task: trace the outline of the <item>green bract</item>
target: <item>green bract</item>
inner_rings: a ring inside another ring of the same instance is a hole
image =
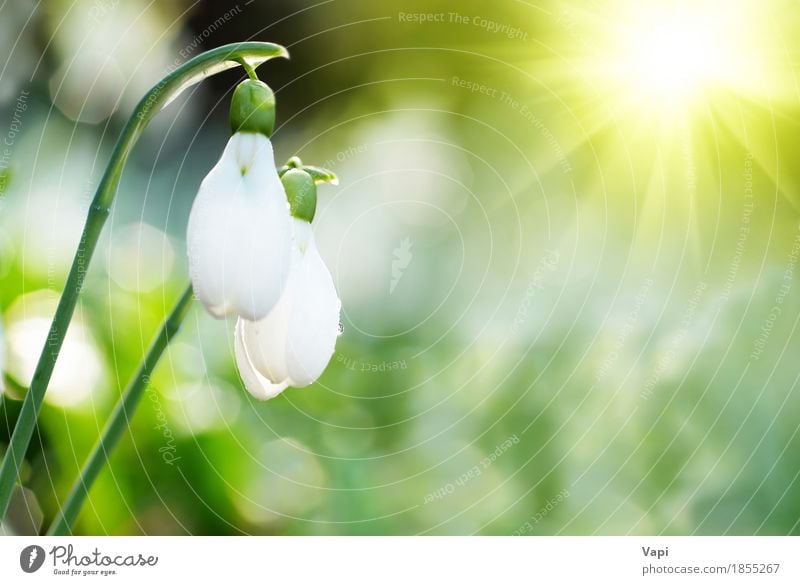
[[[282,166],[278,169],[278,174],[282,177],[285,173],[291,169],[301,169],[311,176],[315,184],[329,183],[334,185],[338,185],[338,177],[334,172],[326,168],[310,165],[305,165],[299,157],[293,156],[287,160],[286,164]]]
[[[275,99],[274,94],[267,84],[259,80],[253,79],[248,79],[239,84],[235,90],[232,98],[229,118],[232,132],[251,132],[263,134],[271,138],[275,122]]]
[[[311,175],[303,170],[296,168],[290,168],[283,174],[281,178],[290,206],[290,211],[292,216],[310,223],[313,219],[315,214],[317,198],[316,191],[316,185]]]

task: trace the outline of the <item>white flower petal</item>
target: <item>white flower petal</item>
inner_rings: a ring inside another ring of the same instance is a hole
[[[323,372],[332,357],[339,330],[340,303],[330,274],[319,255],[309,223],[293,219],[294,236],[290,274],[282,296],[272,311],[263,319],[253,322],[240,319],[237,325],[237,351],[248,359],[237,358],[242,376],[248,389],[274,383],[298,387],[306,386],[314,382]]]
[[[235,333],[234,347],[237,366],[246,388],[255,398],[262,400],[266,400],[275,397],[288,387],[288,382],[273,383],[256,370],[251,360],[243,341],[244,334],[243,329],[248,323],[240,318],[237,322]]]
[[[220,317],[230,312],[232,304],[225,296],[223,275],[220,268],[225,262],[225,248],[218,245],[221,232],[226,230],[226,215],[229,209],[229,192],[234,191],[239,180],[239,172],[231,155],[232,150],[231,139],[219,162],[211,170],[202,182],[192,207],[187,228],[187,250],[189,261],[189,271],[195,293],[204,306],[214,315]]]
[[[196,295],[213,315],[222,316],[234,312],[247,319],[256,320],[265,316],[279,300],[288,276],[291,241],[290,218],[284,192],[276,171],[271,143],[264,135],[237,133],[232,136],[219,162],[209,173],[201,185],[190,215],[187,238],[191,277]]]
[[[265,377],[272,380],[285,380],[289,378],[289,373],[286,357],[286,344],[297,282],[295,266],[299,265],[299,253],[296,249],[292,253],[293,260],[287,284],[279,301],[266,317],[257,321],[242,323],[241,328],[243,341],[254,367]]]
[[[290,385],[298,387],[307,386],[315,381],[323,373],[333,354],[339,331],[339,321],[340,303],[330,273],[321,258],[312,235],[309,240],[297,275],[292,276],[298,279],[293,287],[294,298],[286,343],[286,359],[288,366]]]
[[[246,319],[255,320],[265,317],[279,300],[287,281],[290,267],[291,241],[291,224],[285,192],[276,172],[271,144],[265,138],[263,144],[268,150],[268,157],[259,149],[256,161],[243,178],[247,192],[266,190],[269,196],[264,198],[260,209],[249,211],[256,214],[251,218],[242,217],[241,224],[249,228],[239,234],[240,244],[239,266],[233,276],[235,280],[235,301],[237,313]],[[242,212],[246,212],[246,206],[242,206]]]

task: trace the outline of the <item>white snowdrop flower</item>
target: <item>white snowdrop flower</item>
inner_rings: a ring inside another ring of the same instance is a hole
[[[236,133],[231,138],[220,160],[202,182],[190,215],[187,235],[190,272],[195,294],[211,314],[220,317],[234,313],[246,319],[257,320],[267,315],[281,295],[288,275],[291,240],[290,217],[284,190],[276,172],[271,142],[265,135],[253,133]]]
[[[289,208],[284,189],[275,167],[273,148],[270,139],[274,123],[274,95],[267,85],[257,80],[247,80],[238,86],[232,99],[230,119],[233,133],[219,161],[203,180],[191,210],[187,233],[187,242],[190,275],[196,296],[211,314],[217,317],[234,314],[249,320],[257,320],[266,316],[280,298],[288,275],[291,244],[291,232]]]
[[[291,170],[283,176],[294,216],[292,220],[293,233],[290,274],[282,296],[272,311],[263,319],[253,322],[239,318],[235,332],[235,358],[246,389],[258,399],[268,399],[276,396],[289,386],[300,387],[310,385],[321,375],[332,357],[339,332],[340,302],[331,276],[318,251],[310,224],[316,201],[314,184],[309,175],[299,170]]]

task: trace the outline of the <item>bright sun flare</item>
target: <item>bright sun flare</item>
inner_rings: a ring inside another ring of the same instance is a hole
[[[695,4],[680,8],[658,9],[637,5],[626,20],[614,33],[613,50],[609,58],[614,76],[626,89],[630,96],[646,99],[651,103],[672,106],[683,106],[708,88],[737,85],[742,68],[742,37],[737,29],[739,23],[730,17],[732,11],[704,10]]]
[[[633,36],[629,49],[631,73],[644,85],[645,89],[659,95],[665,95],[675,97],[684,96],[706,83],[714,80],[718,75],[720,55],[718,42],[709,31],[705,31],[696,26],[689,26],[680,22],[657,23],[651,30],[640,30]]]

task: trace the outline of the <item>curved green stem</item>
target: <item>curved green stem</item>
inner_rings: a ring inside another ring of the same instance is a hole
[[[244,68],[250,79],[254,80],[258,80],[258,77],[255,71],[255,68],[250,65],[246,60],[242,59],[240,62],[241,66]]]
[[[177,333],[190,306],[193,298],[193,292],[190,284],[185,290],[165,321],[133,378],[125,390],[106,424],[102,433],[92,451],[79,476],[73,485],[63,506],[47,532],[48,535],[65,535],[75,520],[94,482],[126,428],[141,398],[149,383],[152,372],[173,336]]]
[[[142,98],[122,131],[91,205],[79,245],[45,343],[0,470],[0,520],[4,519],[19,473],[19,469],[31,440],[45,394],[80,293],[88,266],[115,195],[124,166],[131,151],[149,122],[161,108],[166,106],[187,88],[214,74],[241,65],[242,60],[254,68],[272,57],[287,56],[286,49],[273,43],[248,42],[226,45],[206,52],[183,64],[165,77]]]

